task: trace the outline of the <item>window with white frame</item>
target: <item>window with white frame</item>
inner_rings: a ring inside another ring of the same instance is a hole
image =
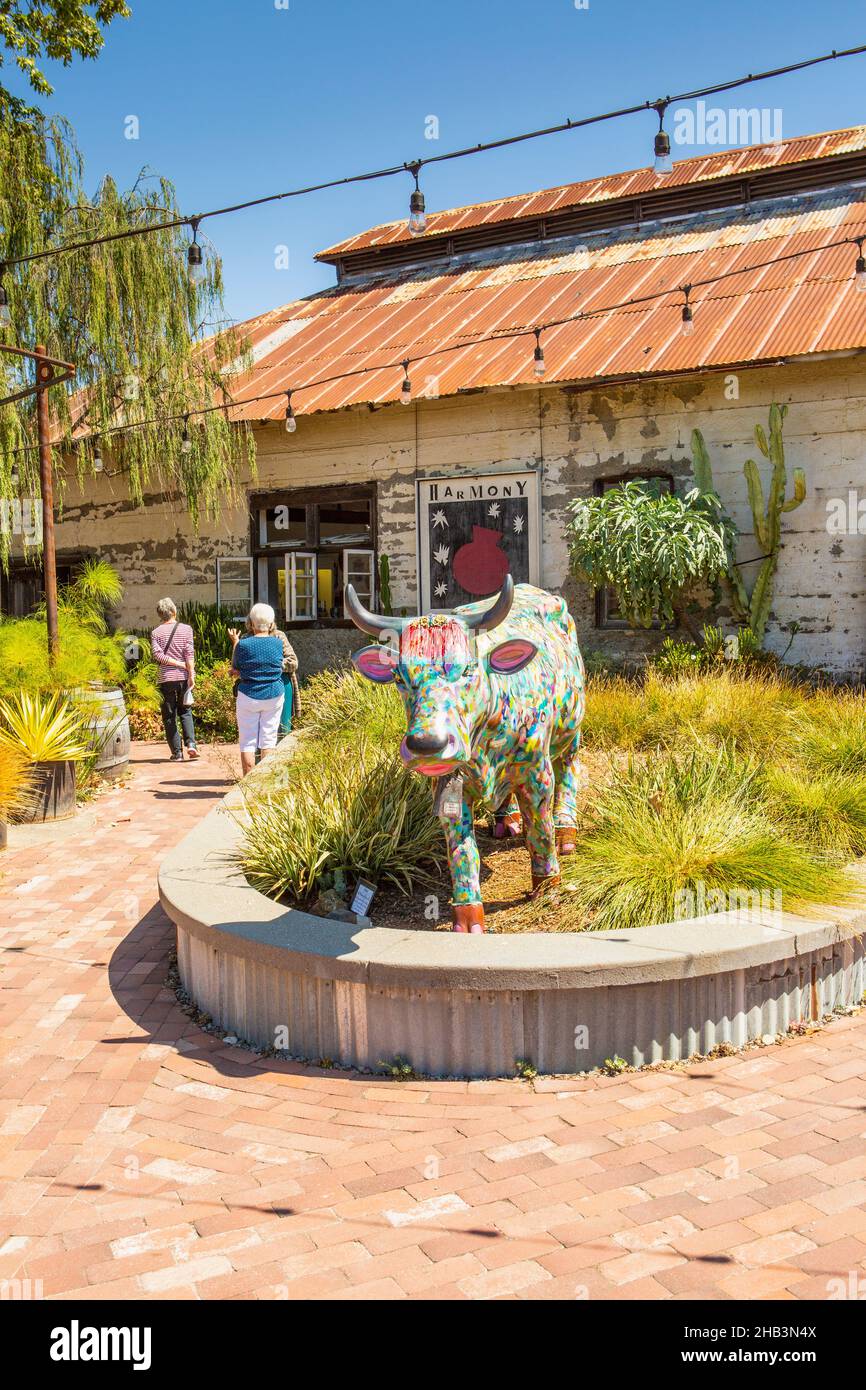
[[[285,490],[252,497],[251,527],[256,599],[273,605],[280,623],[293,624],[343,625],[348,621],[345,609],[345,586],[351,582],[364,605],[375,608],[377,563],[375,544],[375,484]]]
[[[219,557],[216,561],[216,602],[221,607],[231,609],[233,616],[239,619],[246,616],[253,602],[253,561],[251,555],[238,557]]]

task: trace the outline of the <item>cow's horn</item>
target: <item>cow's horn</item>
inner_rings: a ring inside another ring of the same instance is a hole
[[[402,626],[402,619],[394,616],[381,616],[368,611],[361,603],[352,584],[348,583],[345,590],[345,604],[349,616],[359,629],[373,636],[377,636],[382,632],[389,629],[395,629],[399,630]]]
[[[514,584],[511,574],[507,574],[500,591],[492,606],[481,613],[476,615],[467,615],[465,622],[470,629],[481,631],[493,629],[502,623],[508,615],[512,606],[514,595]]]

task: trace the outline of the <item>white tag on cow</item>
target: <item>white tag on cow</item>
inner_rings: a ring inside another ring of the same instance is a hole
[[[463,806],[463,779],[461,775],[454,775],[441,783],[438,791],[436,811],[438,815],[451,820],[459,820],[462,814]]]

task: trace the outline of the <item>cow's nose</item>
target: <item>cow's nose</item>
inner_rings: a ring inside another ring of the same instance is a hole
[[[407,734],[405,742],[407,747],[413,754],[424,755],[436,755],[443,751],[447,743],[447,736],[435,732],[429,731],[425,732]]]

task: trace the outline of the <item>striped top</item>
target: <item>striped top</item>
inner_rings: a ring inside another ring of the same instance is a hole
[[[240,693],[257,700],[273,699],[284,694],[282,675],[283,659],[283,643],[277,636],[263,635],[254,636],[250,634],[241,638],[235,647],[231,664],[241,677],[237,688]]]
[[[191,626],[173,619],[158,626],[151,632],[151,650],[153,658],[159,669],[158,680],[162,683],[187,681],[189,669],[194,666],[194,636]],[[170,664],[170,661],[186,663],[183,667]]]

